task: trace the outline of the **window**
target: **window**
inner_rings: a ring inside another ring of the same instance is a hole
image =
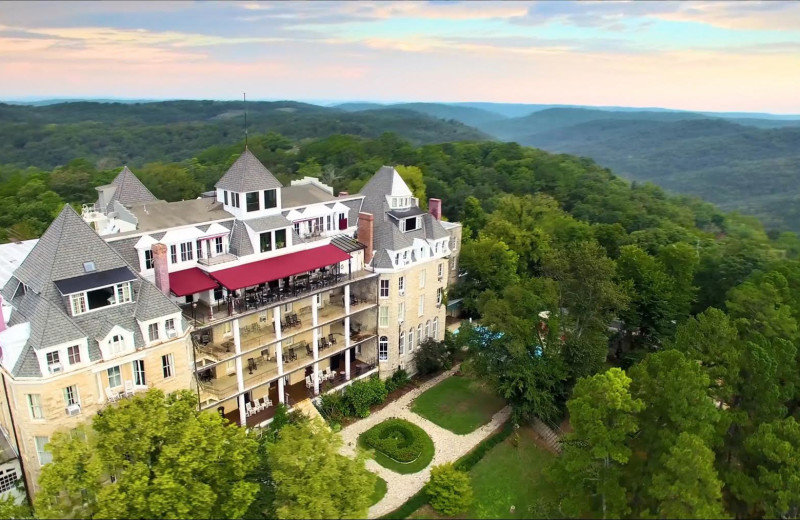
[[[223,238],[221,237],[216,237],[215,240],[215,249],[217,254],[222,254],[223,252]]]
[[[228,192],[225,190],[223,190],[224,204],[225,205],[229,205],[229,201]]]
[[[164,378],[171,378],[174,374],[174,358],[172,353],[162,356],[162,369]]]
[[[443,288],[439,287],[441,288],[437,288],[437,305],[441,305],[443,301]]]
[[[239,208],[240,206],[239,193],[235,192],[231,192],[232,204],[233,207]]]
[[[438,266],[438,279],[440,282],[443,278],[444,269],[444,265],[445,264],[441,263]]]
[[[381,336],[379,342],[379,361],[388,361],[388,338],[385,336]]]
[[[280,249],[286,247],[287,243],[286,238],[286,229],[279,229],[275,231],[275,249]]]
[[[64,388],[64,396],[65,402],[67,406],[74,405],[80,405],[78,390],[76,385],[72,385]]]
[[[170,318],[170,319],[165,320],[165,328],[167,336],[168,337],[174,337],[176,334],[174,319]]]
[[[128,282],[120,284],[116,284],[116,303],[118,304],[130,302],[132,300],[131,289],[131,284]]]
[[[401,332],[399,338],[399,354],[402,355],[404,354],[405,342],[405,336],[404,332]]]
[[[124,338],[120,335],[114,335],[109,342],[110,354],[113,355],[121,353],[125,349],[125,345]]]
[[[402,231],[406,232],[415,230],[420,229],[420,224],[419,226],[420,221],[419,217],[415,217],[405,218],[401,223],[402,227]]]
[[[18,478],[17,474],[15,469],[8,469],[4,472],[0,470],[0,493],[5,493],[5,492],[13,489],[16,485]]]
[[[264,196],[264,209],[268,209],[277,207],[277,193],[275,189],[270,190],[264,190],[263,194]]]
[[[259,196],[258,192],[247,192],[246,195],[246,212],[252,212],[260,210],[259,201]]]
[[[69,364],[72,365],[77,364],[81,362],[80,351],[79,345],[74,345],[69,347],[68,347],[67,351]]]
[[[159,338],[159,330],[158,323],[153,323],[148,325],[148,333],[149,341],[152,342],[157,341]]]
[[[265,232],[260,234],[260,252],[267,252],[272,250],[272,232]]]
[[[399,253],[396,253],[395,256],[395,262],[393,262],[397,265],[399,265],[400,261],[400,257]]]
[[[426,270],[421,270],[419,276],[419,285],[420,289],[425,287],[426,277]]]
[[[193,259],[193,249],[192,242],[180,243],[181,259],[182,262],[189,261]]]
[[[388,306],[383,305],[379,307],[379,327],[388,327],[389,318],[388,315]]]
[[[202,241],[197,239],[196,244],[196,257],[199,261],[203,256],[202,251]]]
[[[383,298],[388,298],[389,296],[389,284],[390,284],[389,280],[385,280],[384,279],[380,280],[380,297]]]
[[[409,328],[408,337],[408,349],[409,353],[413,351],[414,343],[414,327]]]
[[[31,417],[33,419],[44,419],[43,408],[42,410],[41,394],[27,394],[27,400]]]
[[[40,465],[44,465],[50,463],[52,460],[52,454],[48,451],[46,451],[45,446],[49,443],[49,438],[45,436],[35,436],[34,438],[38,457]]]
[[[60,364],[60,360],[59,351],[51,352],[46,354],[46,359],[48,367],[51,373],[54,372],[60,371],[61,367]]]
[[[145,250],[144,253],[145,264],[145,268],[146,270],[151,269],[155,268],[154,267],[153,255],[152,250]]]
[[[424,295],[420,295],[418,301],[418,316],[423,316],[424,312]]]
[[[422,337],[422,325],[420,322],[417,327],[417,345],[419,346],[421,343],[423,338]]]
[[[433,338],[437,340],[437,342],[439,337],[438,330],[438,317],[435,317],[433,321],[433,328],[432,332]]]
[[[144,360],[135,360],[133,363],[134,385],[138,386],[146,386],[145,369]]]
[[[293,225],[295,233],[297,233],[299,236],[300,234],[300,224],[299,222],[295,222]]]
[[[113,388],[122,386],[121,370],[119,366],[115,366],[107,369],[108,383],[109,387]]]
[[[456,260],[457,258],[455,256],[451,258],[451,270],[454,271],[456,270]]]
[[[178,261],[177,252],[177,246],[173,244],[174,245],[170,245],[170,251],[171,263],[175,265]]]
[[[404,295],[405,288],[404,285],[404,278],[405,277],[401,276],[398,281],[398,287],[399,293],[400,295]]]
[[[405,315],[405,302],[400,302],[398,306],[398,322],[402,323],[404,321]]]
[[[425,337],[426,339],[430,338],[430,328],[431,324],[430,320],[428,320],[425,325]]]
[[[74,294],[70,296],[71,307],[73,316],[81,314],[87,311],[85,293],[81,293],[77,294]]]

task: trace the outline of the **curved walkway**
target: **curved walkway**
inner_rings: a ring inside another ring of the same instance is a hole
[[[456,367],[428,381],[416,389],[406,394],[377,412],[342,429],[341,433],[344,443],[342,453],[354,457],[358,436],[366,430],[388,418],[397,417],[405,419],[423,428],[430,436],[434,443],[435,453],[433,460],[425,469],[417,473],[401,475],[381,466],[371,458],[366,461],[366,468],[382,477],[387,483],[387,492],[383,499],[369,509],[369,518],[376,518],[386,514],[399,507],[420,490],[428,480],[431,466],[457,460],[486,438],[508,419],[511,409],[507,406],[495,414],[489,423],[466,435],[458,435],[437,425],[410,411],[411,402],[420,394],[453,374],[460,367]]]

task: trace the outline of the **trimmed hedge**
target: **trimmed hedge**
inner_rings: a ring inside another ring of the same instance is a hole
[[[399,462],[409,463],[417,459],[422,451],[422,435],[426,435],[423,430],[415,431],[412,423],[399,419],[389,419],[375,426],[364,433],[364,442],[370,447]]]

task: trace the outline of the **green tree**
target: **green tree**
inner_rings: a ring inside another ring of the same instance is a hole
[[[416,166],[410,166],[398,165],[395,169],[411,190],[414,197],[418,198],[419,202],[419,207],[424,210],[427,210],[427,202],[426,187],[422,170]]]
[[[494,294],[501,294],[508,287],[518,283],[517,266],[518,256],[504,243],[485,236],[480,236],[477,241],[468,241],[463,244],[459,258],[460,268],[467,272],[464,280],[455,288],[456,294],[464,298],[464,310],[477,315],[480,300],[485,292],[490,291]]]
[[[137,176],[158,199],[173,201],[185,200],[197,198],[204,189],[203,184],[194,179],[190,173],[188,168],[178,163],[169,163],[156,162],[146,164],[137,172]]]
[[[34,518],[33,512],[27,503],[28,502],[18,502],[16,498],[10,494],[5,497],[0,499],[0,518],[12,520],[26,520]]]
[[[461,218],[461,223],[464,228],[463,239],[473,239],[477,238],[478,234],[484,227],[487,221],[487,216],[481,205],[481,202],[473,196],[470,196],[465,199],[464,204],[463,214]]]
[[[364,518],[368,509],[375,478],[364,467],[363,458],[352,459],[338,453],[342,441],[340,437],[332,432],[318,420],[284,426],[278,435],[278,441],[268,447],[269,460],[275,485],[277,517],[282,519],[303,518],[308,519],[331,518]]]
[[[442,515],[451,516],[464,512],[472,503],[474,499],[470,478],[466,472],[457,470],[452,463],[434,466],[431,470],[430,480],[425,487],[431,506]]]
[[[298,165],[297,172],[297,177],[320,177],[323,172],[322,168],[314,158],[310,158]]]
[[[722,505],[722,484],[714,467],[714,454],[701,438],[686,432],[681,432],[675,443],[663,457],[660,469],[653,477],[650,494],[659,502],[652,514],[660,518],[688,519],[721,518],[728,517]]]
[[[196,396],[189,390],[166,396],[158,390],[151,391],[105,409],[92,420],[92,425],[74,433],[55,434],[48,448],[53,455],[53,462],[43,467],[35,506],[39,516],[72,518],[240,518],[248,508],[258,489],[258,484],[244,480],[258,462],[253,456],[258,444],[241,428],[226,423],[220,415],[197,411]]]

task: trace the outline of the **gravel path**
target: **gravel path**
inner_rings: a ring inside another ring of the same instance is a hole
[[[388,418],[397,417],[405,419],[419,426],[429,434],[435,445],[435,455],[430,465],[420,472],[402,475],[385,468],[372,459],[367,459],[366,468],[382,477],[387,483],[387,492],[384,498],[369,509],[369,518],[376,518],[392,511],[400,506],[420,490],[428,480],[431,466],[457,460],[488,436],[507,420],[510,415],[510,408],[506,407],[495,414],[489,423],[466,435],[457,435],[410,411],[412,401],[423,392],[459,370],[457,366],[418,387],[379,411],[342,429],[341,433],[344,443],[342,453],[351,456],[355,455],[358,436],[366,430]]]

